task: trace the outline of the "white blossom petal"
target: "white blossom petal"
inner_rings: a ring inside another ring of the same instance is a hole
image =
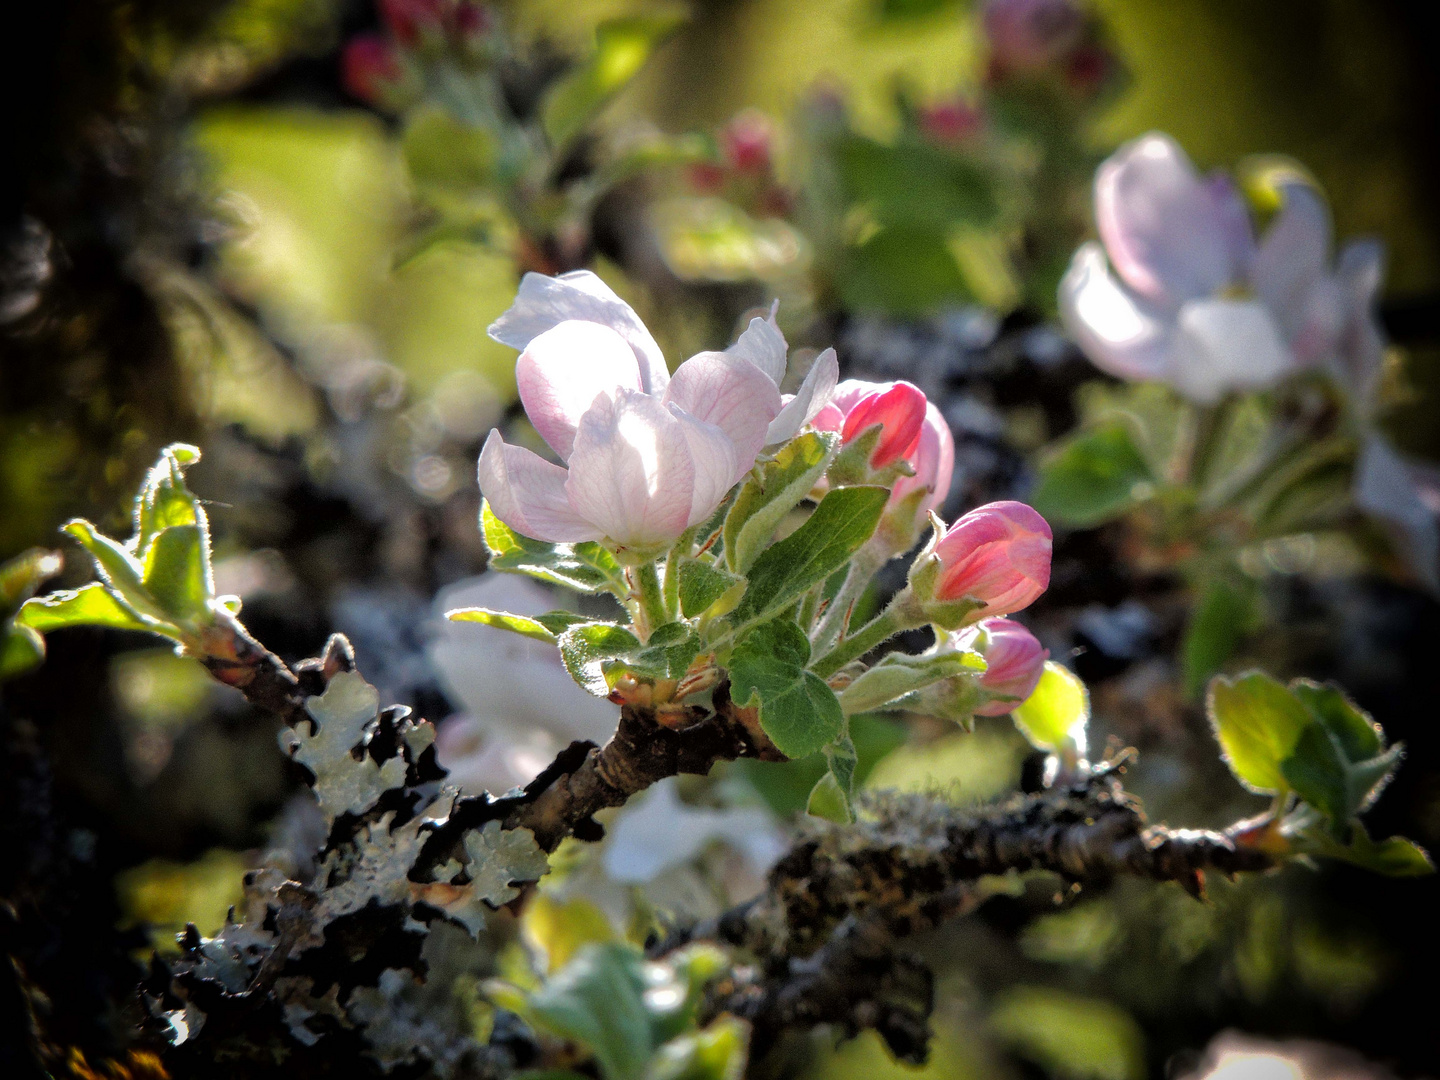
[[[1212,299],[1191,301],[1180,310],[1172,346],[1168,381],[1187,398],[1202,403],[1213,403],[1229,390],[1262,387],[1276,382],[1294,363],[1267,308],[1258,301]]]
[[[1210,295],[1236,279],[1243,268],[1235,265],[1234,211],[1225,192],[1205,182],[1178,144],[1167,135],[1152,132],[1124,145],[1098,168],[1095,181],[1095,206],[1098,231],[1117,273],[1126,284],[1153,303],[1174,307],[1189,299]]]
[[[1330,359],[1334,374],[1341,384],[1348,387],[1359,404],[1361,415],[1367,415],[1373,410],[1384,357],[1385,339],[1376,316],[1376,304],[1385,274],[1385,248],[1379,240],[1363,239],[1350,242],[1341,250],[1337,264],[1336,278],[1347,296],[1347,319],[1334,356]]]
[[[673,416],[679,421],[688,446],[694,475],[691,507],[686,527],[705,521],[712,514],[731,487],[748,472],[754,462],[754,455],[743,459],[733,441],[721,428],[691,416],[672,403],[669,407]]]
[[[1128,379],[1165,379],[1168,375],[1169,329],[1111,275],[1098,244],[1087,243],[1078,250],[1060,285],[1058,300],[1062,323],[1073,340],[1096,366],[1111,374]]]
[[[618,545],[638,547],[670,544],[688,527],[695,477],[689,445],[683,426],[658,398],[640,392],[621,390],[612,398],[601,396],[582,418],[571,457],[565,489],[573,507]]]
[[[673,777],[656,783],[648,792],[614,822],[604,853],[605,870],[614,880],[627,883],[648,883],[666,870],[689,863],[711,844],[721,840],[740,848],[763,873],[783,852],[785,844],[771,816],[759,808],[716,809],[690,806],[679,799]]]
[[[479,487],[498,518],[525,536],[551,543],[576,542],[601,539],[602,533],[573,508],[566,494],[567,471],[525,448],[506,444],[497,430],[492,430],[483,447],[478,466]]]
[[[838,358],[834,348],[827,348],[816,358],[796,394],[785,402],[780,412],[770,424],[765,437],[766,446],[789,440],[814,418],[830,402],[838,382]]]
[[[766,441],[766,433],[771,422],[781,410],[780,393],[774,381],[752,362],[730,353],[702,352],[690,358],[678,367],[666,392],[665,401],[678,407],[691,416],[719,428],[734,442],[741,475],[748,470]]]
[[[778,387],[786,375],[788,349],[785,338],[772,319],[756,317],[751,320],[746,330],[741,333],[735,343],[726,350],[727,354],[744,358],[759,367]]]
[[[590,270],[576,270],[554,278],[531,272],[523,276],[515,303],[488,328],[490,336],[501,343],[523,350],[536,337],[560,323],[569,320],[589,321],[607,326],[624,338],[634,351],[640,368],[643,389],[650,394],[661,395],[669,381],[668,371],[658,344],[633,309]]]
[[[1270,309],[1287,341],[1300,335],[1306,323],[1317,317],[1311,306],[1319,282],[1326,273],[1331,239],[1330,215],[1319,194],[1307,185],[1297,182],[1284,185],[1282,206],[1260,243],[1251,272],[1251,280],[1257,294]],[[1333,320],[1338,327],[1341,320],[1338,316]]]
[[[596,322],[569,320],[558,324],[532,339],[516,362],[516,380],[520,398],[531,423],[562,460],[568,460],[580,418],[599,394],[612,393],[620,388],[642,389],[641,373],[633,350],[617,332]]]
[[[1440,490],[1430,484],[1416,482],[1422,475],[1400,457],[1384,438],[1372,434],[1366,441],[1356,466],[1354,482],[1354,497],[1358,508],[1388,524],[1395,533],[1402,554],[1418,578],[1433,592],[1440,592]]]

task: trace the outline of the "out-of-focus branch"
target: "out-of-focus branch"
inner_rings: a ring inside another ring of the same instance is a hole
[[[1047,870],[1079,884],[1101,884],[1123,874],[1177,883],[1199,896],[1207,870],[1232,874],[1268,869],[1275,861],[1268,853],[1237,845],[1230,833],[1151,826],[1119,782],[1118,771],[1103,769],[1079,783],[987,807],[962,809],[921,797],[872,797],[860,822],[846,827],[815,823],[770,872],[766,892],[745,905],[673,936],[652,951],[660,956],[689,941],[706,938],[733,946],[754,964],[712,989],[708,1010],[741,1014],[753,1022],[757,1049],[770,1045],[786,1030],[833,1022],[851,1033],[874,1026],[900,1058],[923,1061],[929,1005],[920,979],[896,948],[899,938],[930,929],[979,901],[979,879],[1012,871]]]

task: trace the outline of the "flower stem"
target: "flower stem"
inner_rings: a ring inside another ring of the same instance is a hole
[[[639,609],[636,629],[642,640],[647,640],[655,628],[669,621],[658,571],[654,562],[647,562],[633,568],[632,588],[636,591]]]
[[[907,588],[897,595],[886,610],[852,636],[841,639],[834,647],[810,664],[810,669],[823,678],[827,678],[849,662],[858,658],[897,633],[924,625],[928,621],[911,591]]]
[[[812,636],[813,647],[818,650],[826,650],[832,647],[848,628],[848,621],[854,604],[860,599],[874,574],[886,560],[866,545],[853,557],[844,582],[829,606]]]

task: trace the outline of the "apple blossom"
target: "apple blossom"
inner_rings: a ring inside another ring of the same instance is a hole
[[[1267,386],[1294,369],[1325,364],[1353,381],[1367,377],[1349,369],[1374,367],[1376,332],[1369,309],[1378,283],[1378,250],[1370,243],[1347,246],[1334,270],[1329,267],[1330,217],[1318,193],[1296,178],[1279,184],[1284,203],[1258,244],[1244,201],[1229,179],[1217,173],[1203,178],[1172,138],[1152,132],[1125,145],[1100,166],[1095,178],[1095,204],[1100,243],[1087,243],[1078,250],[1058,292],[1062,320],[1075,341],[1097,366],[1121,378],[1165,381],[1194,402],[1213,403],[1229,390]]]
[[[1029,72],[1044,68],[1078,44],[1085,24],[1085,16],[1072,0],[987,0],[982,13],[982,25],[990,46],[992,66],[998,73]]]
[[[943,602],[971,598],[984,602],[984,615],[1005,615],[1028,607],[1048,586],[1051,566],[1052,532],[1044,518],[1030,506],[1016,501],[998,501],[978,507],[957,520],[935,543],[932,554],[939,567],[932,599]]]
[[[837,375],[833,349],[820,355],[795,397],[783,400],[778,385],[786,369],[786,342],[772,320],[755,319],[728,351],[699,353],[682,363],[671,378],[655,341],[633,310],[591,272],[577,271],[554,278],[527,273],[514,305],[489,328],[494,339],[523,350],[515,368],[519,395],[531,423],[568,469],[523,448],[506,444],[495,430],[487,438],[479,463],[480,487],[496,515],[519,532],[550,543],[605,539],[618,546],[645,549],[666,546],[689,527],[707,518],[734,484],[749,471],[762,447],[791,438],[824,404]]]
[[[1039,682],[1049,655],[1030,631],[1020,624],[1006,618],[987,618],[950,636],[950,644],[957,649],[981,652],[987,663],[987,669],[978,679],[979,688],[990,698],[973,710],[976,715],[1003,715],[1032,694]]]

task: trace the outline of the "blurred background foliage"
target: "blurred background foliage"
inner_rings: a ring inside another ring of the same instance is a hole
[[[1440,462],[1440,247],[1433,40],[1418,9],[1392,0],[1095,0],[1061,70],[1019,80],[996,71],[975,9],[959,0],[506,0],[444,25],[405,23],[426,5],[342,0],[59,0],[18,12],[4,43],[2,143],[14,151],[0,181],[0,560],[44,544],[72,513],[115,527],[157,447],[182,438],[206,448],[192,483],[213,502],[218,591],[243,596],[248,626],[287,659],[312,654],[332,629],[351,635],[369,679],[438,722],[454,711],[427,659],[436,590],[483,570],[473,467],[480,440],[495,423],[526,440],[514,406],[513,353],[484,335],[525,272],[592,268],[638,309],[673,361],[728,341],[743,316],[780,298],[779,323],[801,348],[838,347],[846,375],[913,380],[942,405],[958,437],[958,479],[947,509],[1033,491],[1035,454],[1105,396],[1096,372],[1053,331],[1054,285],[1076,245],[1091,232],[1089,176],[1121,141],[1157,127],[1174,135],[1203,169],[1276,153],[1301,161],[1328,194],[1338,236],[1375,233],[1388,246],[1386,426],[1402,450]],[[1120,1079],[1183,1073],[1220,1029],[1336,1039],[1413,1075],[1439,1067],[1431,1034],[1406,1020],[1440,958],[1434,887],[1295,867],[1259,881],[1213,884],[1210,904],[1134,883],[1076,901],[1045,881],[1000,882],[979,910],[924,945],[942,975],[931,1076]],[[117,632],[57,636],[44,669],[6,686],[5,881],[32,973],[86,971],[47,983],[50,1038],[99,1054],[123,1039],[117,1008],[149,943],[164,946],[187,920],[213,931],[261,853],[302,851],[307,827],[270,724],[181,659]],[[1340,678],[1411,752],[1375,827],[1440,845],[1440,740],[1433,728],[1440,613],[1431,597],[1349,555],[1290,566],[1278,547],[1259,571],[1210,588],[1199,607],[1214,633],[1183,639],[1192,597],[1138,554],[1133,533],[1111,524],[1061,535],[1052,592],[1034,611],[1035,630],[1092,685],[1093,737],[1142,749],[1130,782],[1157,819],[1208,827],[1262,806],[1228,782],[1194,699],[1205,672],[1262,661],[1277,674]],[[1015,789],[1035,763],[1005,719],[966,736],[923,723],[856,722],[866,783],[985,800]],[[823,1033],[767,1063],[775,1075],[908,1076],[870,1035],[840,1046]],[[736,767],[719,779],[785,816],[800,809],[819,765]],[[562,949],[576,926],[536,919],[530,944]],[[87,564],[68,551],[62,584],[85,580]]]

